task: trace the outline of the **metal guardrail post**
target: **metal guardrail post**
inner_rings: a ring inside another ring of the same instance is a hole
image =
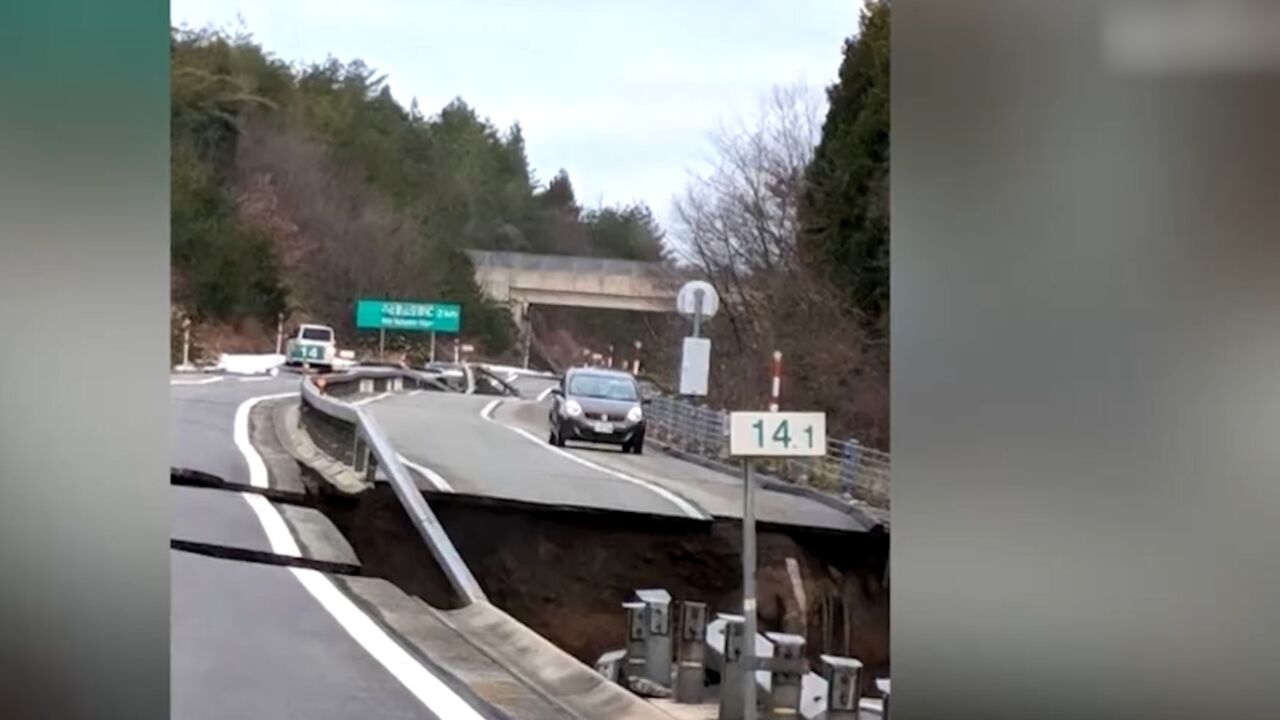
[[[744,652],[745,636],[745,618],[741,615],[720,614],[720,619],[725,620],[725,644],[720,677],[720,696],[718,720],[741,720],[744,715],[744,669],[742,665]]]
[[[677,665],[674,695],[676,702],[690,704],[702,702],[704,682],[705,644],[707,609],[706,603],[682,600],[679,604],[679,640],[677,656]]]
[[[666,590],[658,589],[636,590],[637,599],[644,604],[645,632],[645,677],[665,687],[672,687],[672,657],[673,653],[670,608],[672,600],[671,595]]]
[[[646,657],[645,604],[641,602],[627,602],[622,604],[626,614],[627,635],[626,654],[624,673],[625,677],[646,677]]]
[[[618,650],[603,653],[595,664],[596,671],[611,682],[616,683],[620,683],[624,682],[623,674],[626,656],[626,650]]]
[[[851,658],[826,655],[821,655],[822,674],[828,683],[827,710],[826,720],[858,720],[861,697],[860,686],[860,677],[863,664],[858,660]],[[887,701],[885,715],[887,719]]]
[[[774,644],[774,652],[769,664],[771,671],[771,689],[769,695],[769,713],[767,717],[779,720],[794,720],[800,716],[801,688],[802,679],[805,672],[804,658],[805,638],[799,635],[780,633],[767,633],[766,637]]]

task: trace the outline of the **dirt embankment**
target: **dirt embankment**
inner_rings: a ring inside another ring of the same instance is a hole
[[[433,509],[492,602],[586,663],[593,663],[601,653],[624,646],[624,615],[621,605],[636,588],[666,588],[676,600],[705,601],[713,613],[741,611],[741,523],[721,521],[706,525],[629,514],[560,510],[437,496],[431,499]],[[889,539],[882,535],[805,532],[761,526],[758,537],[758,594],[760,630],[793,632],[806,636],[811,660],[823,653],[855,656],[868,665],[867,679],[888,669],[888,591],[883,582]],[[385,577],[436,606],[448,607],[453,597],[390,489],[382,485],[355,499],[331,499],[325,510],[354,545],[367,573]]]

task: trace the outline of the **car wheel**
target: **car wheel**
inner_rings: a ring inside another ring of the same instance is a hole
[[[632,454],[639,455],[643,454],[643,440],[641,440],[632,445]]]

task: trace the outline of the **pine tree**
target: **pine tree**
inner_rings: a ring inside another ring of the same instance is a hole
[[[801,214],[803,229],[801,245],[806,261],[844,290],[848,310],[863,318],[870,329],[887,338],[888,331],[889,277],[889,154],[890,4],[888,0],[869,0],[862,10],[859,35],[846,40],[838,81],[828,89],[829,107],[820,142],[808,171],[807,186]]]

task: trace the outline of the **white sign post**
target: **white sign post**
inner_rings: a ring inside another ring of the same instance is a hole
[[[742,545],[743,567],[743,607],[744,627],[742,692],[744,720],[755,720],[757,712],[755,678],[756,667],[755,644],[757,621],[756,594],[756,539],[754,485],[752,470],[752,457],[784,457],[823,456],[826,452],[825,414],[818,412],[771,412],[730,412],[730,456],[743,457],[744,483],[743,539]]]
[[[707,395],[710,358],[710,340],[700,336],[702,319],[713,317],[718,310],[719,298],[713,286],[705,281],[695,280],[683,285],[677,295],[676,306],[679,313],[693,319],[693,335],[684,339],[681,364],[680,393],[684,395],[703,396]]]

